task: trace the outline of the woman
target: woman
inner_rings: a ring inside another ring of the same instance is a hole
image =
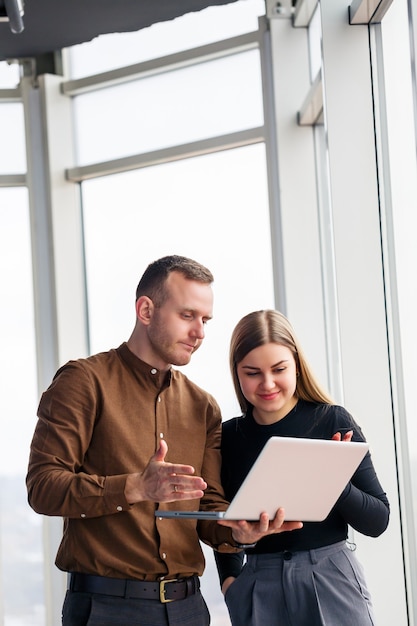
[[[369,595],[361,567],[347,541],[348,525],[366,535],[377,537],[387,528],[389,517],[389,503],[376,475],[371,458],[368,453],[326,519],[321,522],[306,522],[301,529],[267,536],[246,549],[246,563],[243,567],[244,553],[215,555],[221,584],[233,626],[366,626],[375,624]],[[288,320],[278,311],[266,310],[250,313],[239,322],[233,332],[230,349],[230,365],[235,389],[243,415],[225,422],[223,426],[222,447],[222,479],[227,498],[232,499],[269,437],[282,436],[361,441],[365,440],[359,427],[347,411],[334,403],[314,378]]]

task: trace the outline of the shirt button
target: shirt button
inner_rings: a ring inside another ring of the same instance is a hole
[[[119,505],[119,506],[116,507],[119,512],[123,510],[123,507]]]
[[[157,369],[153,368],[151,370],[151,374],[156,374],[157,373]]]
[[[158,402],[161,402],[161,398],[162,397],[158,396]]]
[[[162,558],[165,559],[166,559],[166,555],[167,557],[166,553],[162,553]]]
[[[82,513],[81,516],[81,518],[85,518],[86,516],[86,514]]]
[[[159,435],[162,440],[164,438],[164,434],[161,432]]]

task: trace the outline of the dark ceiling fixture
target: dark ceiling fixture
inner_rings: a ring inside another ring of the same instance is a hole
[[[236,2],[236,0],[24,0],[0,0],[0,60],[15,60],[31,58],[56,52],[66,47],[90,41],[101,34],[136,31],[150,26],[155,23],[170,20],[190,12],[199,11],[213,5],[222,5]],[[24,1],[24,29],[21,7]]]
[[[0,0],[0,21],[8,22],[11,32],[15,34],[20,34],[24,29],[23,17],[24,13],[24,9],[23,0]]]

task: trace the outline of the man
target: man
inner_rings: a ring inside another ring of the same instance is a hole
[[[199,579],[205,567],[200,538],[219,551],[232,551],[267,534],[291,529],[294,525],[283,523],[282,513],[270,522],[266,515],[257,523],[229,522],[229,529],[216,523],[191,520],[171,520],[155,517],[155,510],[168,508],[170,503],[187,508],[224,509],[226,504],[220,482],[220,411],[214,399],[171,366],[185,365],[202,343],[205,325],[212,317],[212,273],[200,264],[184,257],[168,256],[150,264],[141,278],[136,293],[136,323],[131,337],[117,349],[68,363],[59,369],[47,391],[42,396],[38,411],[38,421],[32,442],[27,479],[29,503],[39,514],[64,516],[63,537],[56,558],[57,567],[70,573],[69,586],[63,608],[63,626],[80,626],[88,624],[135,626],[177,624],[208,625],[210,620],[207,608],[199,590]]]

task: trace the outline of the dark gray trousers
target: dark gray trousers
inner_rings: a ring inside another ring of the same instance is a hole
[[[128,599],[90,593],[67,591],[63,607],[62,626],[210,626],[210,617],[206,604],[200,592],[181,600],[161,604],[158,600],[136,599]]]
[[[225,598],[233,626],[375,626],[370,596],[366,586],[362,568],[352,551],[347,546],[344,541],[320,549],[300,552],[257,555],[249,555],[241,574],[229,588]]]

